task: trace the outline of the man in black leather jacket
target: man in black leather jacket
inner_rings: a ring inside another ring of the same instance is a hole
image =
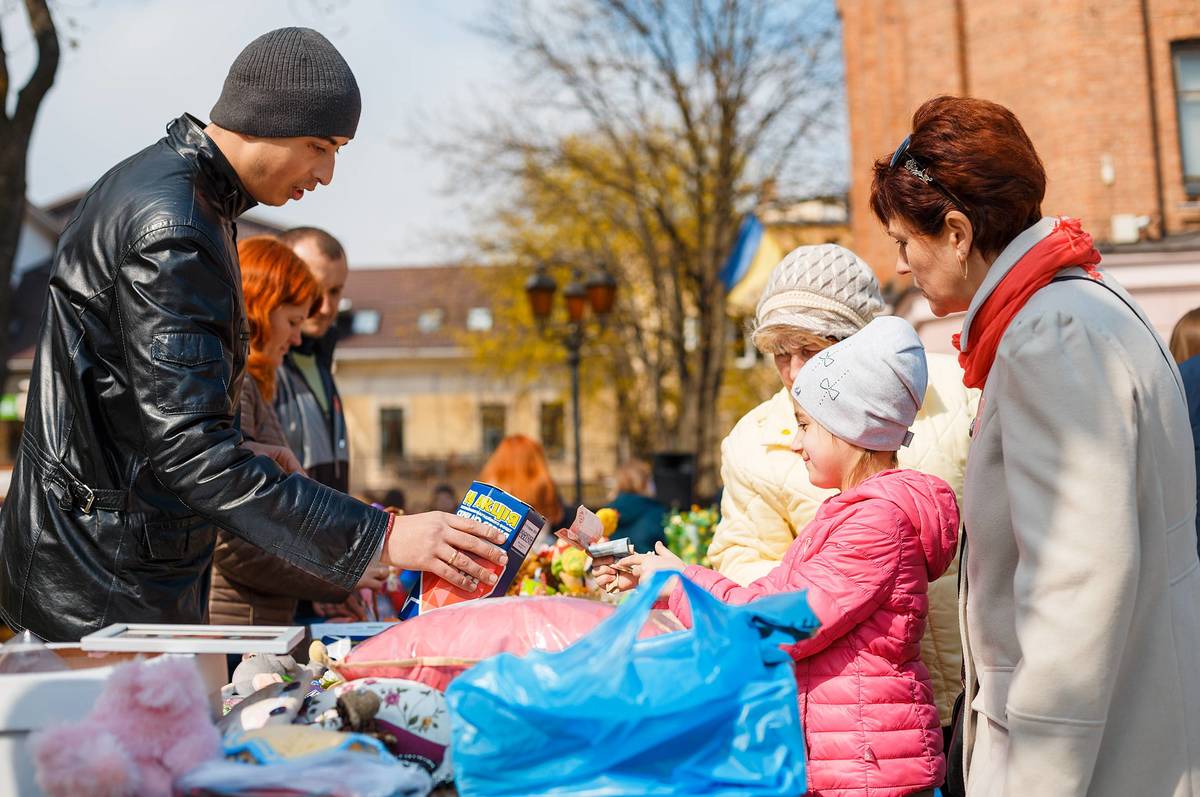
[[[0,618],[51,640],[73,640],[113,622],[204,622],[216,526],[224,528],[322,578],[351,589],[372,561],[435,572],[469,589],[492,576],[463,552],[502,562],[494,531],[444,512],[395,518],[296,473],[298,466],[289,452],[244,442],[235,420],[249,339],[241,292],[234,219],[258,202],[279,206],[331,181],[337,150],[354,136],[361,107],[357,83],[338,51],[315,30],[292,28],[269,32],[255,41],[236,59],[208,126],[187,114],[169,124],[167,137],[109,170],[85,197],[59,240],[33,372],[20,451],[0,519]]]

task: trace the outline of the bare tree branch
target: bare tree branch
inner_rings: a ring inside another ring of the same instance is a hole
[[[734,243],[742,215],[756,206],[766,186],[797,165],[824,162],[809,149],[839,110],[836,20],[830,7],[815,0],[580,0],[498,0],[483,33],[510,50],[525,72],[520,95],[461,141],[457,156],[469,163],[476,181],[485,174],[509,185],[504,214],[514,205],[523,222],[519,232],[501,226],[496,252],[508,247],[512,255],[551,245],[578,259],[601,257],[616,261],[623,288],[613,366],[622,380],[635,379],[639,389],[620,392],[617,405],[638,436],[653,428],[657,445],[683,443],[697,453],[708,485],[715,476],[716,404],[726,364],[729,332],[721,270]],[[684,334],[695,323],[696,335]]]
[[[60,56],[60,50],[57,32],[45,0],[25,0],[26,9],[37,46],[38,56],[33,73],[19,93],[17,105],[12,119],[23,130],[31,130],[40,104],[53,83]]]

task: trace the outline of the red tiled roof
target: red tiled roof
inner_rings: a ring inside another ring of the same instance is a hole
[[[480,283],[477,266],[443,265],[442,266],[351,269],[343,296],[352,302],[351,312],[374,311],[380,314],[378,329],[374,334],[343,336],[338,348],[359,349],[384,348],[452,348],[460,345],[459,336],[465,330],[469,311],[476,307],[490,307],[491,303]],[[423,313],[438,310],[442,313],[440,325],[435,331],[422,332],[417,323]]]

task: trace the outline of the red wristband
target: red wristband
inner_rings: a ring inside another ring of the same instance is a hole
[[[383,540],[381,555],[381,561],[386,557],[388,550],[388,544],[393,527],[397,516],[391,512],[387,512],[389,518],[388,523]]]

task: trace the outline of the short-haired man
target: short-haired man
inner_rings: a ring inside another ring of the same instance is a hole
[[[279,236],[308,266],[322,287],[320,307],[301,325],[301,343],[290,351],[277,372],[275,408],[289,445],[310,477],[342,492],[349,492],[349,439],[341,398],[333,373],[333,360],[337,337],[335,323],[348,275],[347,255],[340,241],[327,231],[309,225],[288,230]],[[311,591],[300,595],[297,623],[311,617],[366,619],[360,600],[355,594],[345,601],[335,601]],[[281,591],[287,591],[291,580],[282,577],[273,579]]]
[[[235,241],[237,217],[258,202],[280,206],[332,180],[336,154],[356,133],[361,104],[357,82],[341,54],[315,30],[288,28],[269,32],[252,42],[234,62],[208,126],[187,114],[170,123],[167,137],[114,167],[88,192],[58,242],[35,361],[21,446],[0,518],[0,618],[50,640],[75,640],[112,622],[204,622],[217,525],[345,590],[356,584],[373,561],[438,573],[468,588],[491,576],[462,552],[471,551],[497,562],[503,558],[488,527],[443,513],[394,517],[278,465],[296,466],[288,451],[245,444],[235,421],[249,340]]]
[[[279,238],[305,261],[323,289],[321,305],[301,326],[302,342],[288,353],[277,374],[275,408],[291,448],[310,477],[343,492],[349,492],[349,451],[345,418],[332,367],[337,336],[334,328],[348,273],[346,253],[340,242],[325,230],[313,227],[298,227],[283,233]]]

